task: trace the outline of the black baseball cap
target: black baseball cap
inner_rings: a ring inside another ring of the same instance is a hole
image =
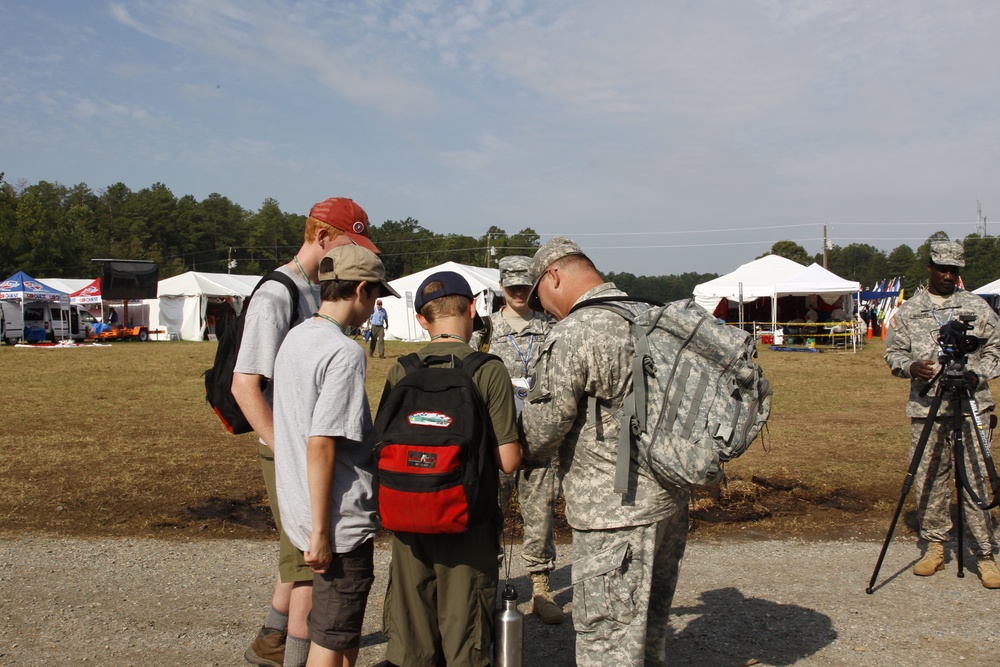
[[[467,280],[461,275],[453,271],[440,271],[427,276],[421,283],[417,290],[414,302],[415,308],[419,313],[425,304],[442,297],[456,295],[463,296],[474,302],[475,297]],[[425,295],[424,290],[431,282],[441,282],[441,288]],[[484,325],[482,319],[477,313],[474,319],[474,330],[481,329]]]

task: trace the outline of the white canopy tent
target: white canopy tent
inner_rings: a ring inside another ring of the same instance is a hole
[[[428,334],[420,327],[415,318],[414,301],[417,289],[426,277],[438,271],[453,271],[465,277],[476,297],[477,311],[484,316],[491,314],[494,298],[500,293],[498,269],[469,266],[449,261],[434,267],[391,281],[390,284],[403,298],[383,297],[383,306],[387,312],[389,324],[386,334],[387,339],[410,341],[430,340]]]
[[[1000,279],[997,279],[973,291],[973,292],[986,300],[996,312],[1000,307]]]
[[[1000,279],[998,279],[972,291],[981,296],[1000,295]]]
[[[859,282],[843,279],[818,264],[814,263],[800,272],[785,280],[776,284],[774,288],[776,297],[818,295],[828,303],[833,303],[839,298],[845,295],[856,296],[861,287]]]
[[[830,305],[845,296],[855,299],[861,287],[857,281],[846,280],[815,263],[805,267],[789,259],[774,255],[768,255],[743,265],[731,273],[695,287],[694,294],[696,301],[712,313],[722,299],[743,304],[759,298],[768,298],[771,302],[771,332],[777,329],[778,298],[788,296],[817,296]],[[849,317],[853,317],[853,300],[842,305]]]
[[[775,293],[774,288],[777,283],[785,280],[803,271],[806,267],[792,260],[776,255],[768,255],[742,265],[732,272],[696,286],[693,292],[696,302],[710,312],[714,312],[720,301],[724,298],[733,303],[745,303],[760,298],[774,298]]]
[[[206,315],[210,303],[228,303],[236,316],[241,312],[244,299],[252,293],[261,276],[193,272],[192,271],[159,281],[157,299],[144,301],[149,305],[150,328],[166,330],[164,336],[196,341],[203,340],[207,324]]]

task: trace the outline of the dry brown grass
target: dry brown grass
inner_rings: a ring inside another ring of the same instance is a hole
[[[55,350],[0,347],[0,367],[4,369],[6,405],[0,451],[0,529],[6,532],[81,535],[271,536],[271,531],[253,435],[229,436],[205,403],[201,374],[212,362],[214,343],[163,343],[119,343],[107,348]],[[804,354],[762,351],[760,361],[776,390],[766,450],[758,444],[728,467],[731,484],[697,500],[695,527],[708,533],[739,528],[805,535],[839,534],[865,527],[868,534],[884,530],[905,473],[908,426],[903,410],[908,384],[890,376],[882,359],[883,345],[876,339],[859,353]],[[376,404],[388,371],[397,357],[420,346],[388,341],[386,360],[370,359],[368,391]]]

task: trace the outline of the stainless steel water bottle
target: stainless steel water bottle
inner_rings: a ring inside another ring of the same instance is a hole
[[[495,667],[523,667],[523,647],[524,617],[517,607],[517,594],[513,586],[507,584],[503,590],[501,608],[497,614],[495,623],[496,627],[494,646],[495,650]]]

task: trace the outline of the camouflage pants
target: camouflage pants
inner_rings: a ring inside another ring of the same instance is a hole
[[[554,523],[554,510],[560,487],[557,471],[551,463],[539,468],[521,469],[512,474],[500,473],[500,507],[506,508],[511,498],[515,485],[518,492],[518,502],[523,522],[522,558],[526,564],[526,569],[531,573],[549,573],[555,568]]]
[[[933,421],[924,453],[914,478],[914,486],[920,537],[929,542],[947,542],[952,527],[950,505],[953,493],[955,468],[953,457],[953,423],[950,417]],[[995,543],[991,516],[975,505],[964,488],[961,492],[963,517],[972,552],[977,555],[992,555]],[[989,500],[986,483],[988,479],[983,460],[973,429],[972,420],[965,418],[962,435],[966,474],[981,499]],[[913,418],[911,422],[911,439],[910,452],[911,460],[927,420]],[[988,427],[983,435],[988,446],[991,441]],[[980,415],[983,425],[988,424],[989,414]]]
[[[631,666],[664,666],[669,613],[678,579],[680,562],[685,550],[688,526],[688,506],[684,503],[679,511],[654,524],[608,530],[574,531],[574,550],[578,557],[572,565],[573,593],[573,620],[576,633],[576,663],[578,667]]]

